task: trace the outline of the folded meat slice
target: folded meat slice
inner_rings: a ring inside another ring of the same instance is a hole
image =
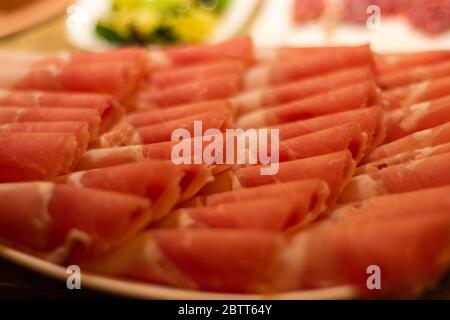
[[[253,187],[268,184],[314,178],[322,179],[328,182],[332,190],[338,189],[353,172],[354,161],[350,152],[347,150],[315,157],[285,162],[280,164],[278,173],[274,175],[260,175],[261,166],[256,166],[237,170],[234,174],[233,179],[234,190],[243,187]]]
[[[87,170],[112,166],[147,160],[170,160],[172,149],[176,144],[178,142],[166,142],[154,144],[129,146],[121,147],[105,148],[91,149],[84,153],[80,159],[75,169],[76,170]]]
[[[70,52],[68,51],[48,54],[35,52],[10,51],[0,52],[0,64],[5,65],[47,66],[45,65],[60,66],[70,64],[95,64],[108,62],[109,63],[125,62],[123,61],[138,63],[142,66],[145,65],[147,58],[147,50],[139,47],[128,47],[110,50],[91,52]]]
[[[220,160],[216,163],[204,163],[201,153],[198,157],[194,152],[188,159],[178,159],[185,156],[182,154],[174,154],[174,148],[178,145],[178,141],[173,141],[159,143],[143,145],[138,145],[119,147],[91,149],[84,153],[76,166],[75,170],[87,170],[112,166],[148,160],[169,160],[188,165],[192,163],[197,164],[207,164],[214,174],[229,168],[224,157],[221,158],[217,156],[214,160]],[[206,149],[209,144],[213,143],[214,139],[211,141],[205,141],[201,138],[198,142],[202,147],[202,150]],[[188,139],[187,143],[191,145],[191,151],[194,150],[197,138],[193,139]],[[226,141],[223,137],[224,144]]]
[[[335,152],[346,150],[350,151],[357,164],[363,156],[367,148],[367,135],[363,133],[359,124],[355,123],[348,123],[343,125],[317,131],[307,134],[285,140],[280,141],[277,151],[278,159],[273,161],[283,162],[313,157],[328,154]],[[240,163],[235,165],[233,169],[256,164],[263,164],[261,157],[260,150],[256,150],[248,145],[245,151],[244,164]],[[272,145],[267,146],[267,157],[272,157]],[[238,153],[242,160],[242,153]],[[271,142],[269,136],[267,141]]]
[[[0,133],[47,133],[71,133],[75,136],[77,145],[77,151],[75,157],[78,160],[87,149],[90,140],[89,137],[88,125],[84,122],[19,122],[17,123],[13,123],[0,125]]]
[[[223,60],[225,61],[214,62],[174,69],[162,70],[151,74],[150,83],[150,87],[158,90],[171,88],[191,82],[196,82],[201,80],[214,78],[225,75],[230,76],[241,76],[245,68],[245,64],[243,62],[236,60]]]
[[[324,59],[328,56],[334,56],[349,57],[361,54],[367,54],[368,45],[361,45],[357,46],[322,46],[298,47],[288,46],[272,48],[255,48],[255,58],[258,63],[273,62],[281,61],[295,58],[300,59],[319,56]],[[306,0],[312,3],[316,1]]]
[[[272,175],[262,175],[262,169],[266,167],[261,165],[237,169],[235,172],[230,171],[224,172],[221,176],[217,176],[215,181],[208,185],[202,192],[206,194],[219,191],[221,192],[245,188],[251,188],[260,186],[301,180],[320,179],[328,183],[330,190],[330,196],[328,199],[328,203],[332,202],[342,189],[348,182],[354,172],[355,164],[352,158],[352,154],[347,150],[325,155],[280,163],[279,162],[277,172]]]
[[[406,163],[410,161],[419,160],[433,156],[448,153],[450,153],[450,143],[446,143],[441,145],[419,149],[411,150],[403,152],[393,156],[378,160],[356,168],[356,175],[368,173],[386,168],[394,165]]]
[[[391,104],[393,107],[401,105],[410,105],[435,99],[450,95],[450,77],[441,78],[430,80],[426,80],[419,83],[393,89],[387,91],[387,95],[397,101],[401,104]]]
[[[101,120],[97,110],[70,108],[59,109],[61,108],[22,108],[0,107],[0,124],[8,124],[26,122],[32,122],[36,123],[41,122],[64,122],[71,121],[88,123],[90,141],[97,139]]]
[[[68,108],[93,109],[97,110],[102,119],[102,127],[106,128],[112,123],[124,115],[124,109],[114,97],[105,94],[56,92],[39,91],[0,90],[0,107],[4,106],[25,108],[26,107],[64,108]]]
[[[322,130],[281,141],[279,151],[279,157],[280,161],[286,161],[305,158],[322,155],[344,150],[349,150],[357,163],[362,157],[367,147],[367,135],[363,135],[360,125],[356,123],[349,123],[342,125]]]
[[[307,78],[308,77],[315,76],[329,72],[361,66],[371,66],[373,62],[373,55],[368,45],[349,50],[342,51],[340,54],[329,55],[331,54],[321,54],[299,57],[295,55],[289,55],[286,59],[271,62],[255,67],[247,72],[244,85],[246,89],[251,89],[260,88]]]
[[[366,200],[354,202],[336,207],[326,212],[324,215],[330,221],[339,221],[345,219],[349,219],[346,221],[363,221],[367,216],[374,215],[383,220],[396,216],[406,218],[412,215],[421,215],[425,216],[437,212],[449,212],[450,206],[450,199],[448,196],[450,190],[450,186],[445,186],[414,191],[397,194],[388,194],[375,197]],[[423,199],[423,201],[417,201],[418,198]]]
[[[261,199],[286,195],[294,197],[305,203],[310,202],[312,207],[317,208],[319,212],[324,209],[323,205],[329,194],[328,186],[326,182],[316,179],[309,180],[304,180],[275,184],[259,186],[259,187],[239,189],[227,192],[219,193],[208,196],[204,201],[206,205],[211,206],[228,203],[252,200]]]
[[[320,213],[324,211],[329,194],[328,186],[326,182],[314,179],[310,180],[297,181],[237,190],[212,195],[203,200],[207,207],[181,209],[171,214],[160,226],[168,227],[191,228],[209,227],[220,228],[232,228],[282,230],[295,228],[308,223],[316,219]]]
[[[154,205],[155,219],[163,217],[180,201],[188,199],[194,195],[206,184],[212,180],[211,170],[204,165],[176,165],[169,161],[142,161],[134,163],[76,172],[63,177],[59,177],[56,181],[76,186],[99,189],[131,194],[144,197],[151,199]]]
[[[291,235],[259,230],[199,229],[154,230],[140,234],[115,250],[83,265],[84,269],[100,272],[113,276],[133,279],[191,289],[226,292],[257,293],[268,293],[345,285],[352,285],[367,294],[368,267],[375,265],[381,268],[381,290],[373,290],[386,296],[401,296],[410,294],[431,285],[445,273],[450,263],[448,252],[450,248],[450,218],[448,214],[449,203],[447,195],[449,191],[447,186],[446,190],[424,190],[424,198],[430,200],[419,205],[424,210],[408,211],[409,206],[414,210],[413,201],[398,201],[393,197],[387,202],[383,196],[380,201],[369,200],[371,205],[364,204],[361,208],[355,207],[354,214],[338,221],[321,223]],[[405,266],[410,267],[405,274]]]
[[[335,72],[323,75],[313,77],[298,81],[266,88],[245,92],[235,98],[234,101],[240,114],[247,113],[259,109],[272,107],[281,104],[283,104],[302,99],[354,83],[357,83],[372,79],[372,72],[370,68],[366,67],[359,67]]]
[[[436,146],[450,142],[450,122],[436,127],[417,132],[387,144],[380,146],[371,152],[368,156],[363,159],[362,163],[364,164],[376,161],[382,159],[394,156],[401,153],[418,149]]]
[[[215,44],[195,45],[174,47],[163,50],[151,50],[149,53],[149,72],[163,68],[177,67],[215,62],[221,60],[233,60],[240,61],[244,63],[249,63],[253,61],[253,46],[251,38],[243,37]]]
[[[179,200],[181,191],[179,186],[184,175],[182,169],[169,162],[157,161],[144,161],[135,163],[77,172],[57,178],[56,181],[60,183],[64,183],[75,186],[125,193],[148,198],[153,202],[154,218],[160,218],[169,212]]]
[[[209,129],[214,129],[223,131],[232,124],[232,111],[228,109],[218,109],[196,115],[147,126],[135,128],[128,124],[121,124],[104,135],[100,139],[100,146],[105,147],[120,146],[129,145],[148,144],[170,141],[175,130],[182,129],[189,131],[191,137],[194,137],[195,123],[200,124],[202,129],[201,134]]]
[[[343,87],[301,100],[267,109],[260,110],[249,113],[239,118],[236,123],[236,127],[249,128],[258,128],[266,126],[272,126],[289,122],[321,116],[340,112],[368,107],[377,102],[377,90],[373,81],[368,81]]]
[[[377,78],[378,83],[384,88],[394,88],[409,85],[415,83],[420,82],[427,79],[436,79],[450,76],[450,61],[446,61],[444,62],[430,65],[422,66],[418,66],[404,70],[386,74],[381,76]]]
[[[384,168],[354,177],[350,181],[341,194],[338,201],[341,203],[348,203],[363,200],[380,195],[394,193],[399,193],[442,186],[450,184],[450,156],[450,152],[430,157]]]
[[[103,51],[91,52],[74,52],[70,53],[70,58],[69,62],[73,64],[88,64],[101,63],[105,62],[112,63],[131,62],[135,63],[141,67],[145,67],[147,63],[148,53],[146,49],[141,47],[125,47],[116,49]]]
[[[285,140],[333,127],[343,125],[349,123],[354,123],[358,124],[363,132],[367,137],[368,146],[374,147],[380,143],[384,138],[383,117],[384,113],[382,108],[378,106],[353,110],[336,113],[293,122],[275,126],[273,127],[279,129],[280,139]]]
[[[450,265],[448,253],[450,249],[450,217],[448,211],[429,211],[405,217],[401,210],[397,210],[388,219],[383,213],[389,206],[383,206],[381,210],[362,210],[355,222],[350,218],[337,223],[324,223],[298,233],[286,244],[275,266],[272,265],[272,276],[269,287],[276,291],[330,287],[344,285],[352,285],[364,295],[383,297],[402,297],[414,295],[434,284],[444,275]],[[369,290],[368,286],[375,284],[371,277],[378,269],[381,290]]]
[[[236,202],[224,203],[210,206],[180,209],[172,213],[163,221],[157,226],[165,228],[215,228],[238,229],[254,229],[280,231],[293,230],[301,227],[315,220],[323,210],[325,198],[320,199],[321,203],[318,203],[318,199],[302,197],[298,198],[292,195],[283,194],[285,195],[272,195],[259,199],[244,200]]]
[[[121,108],[119,103],[115,100],[113,96],[104,94],[86,93],[60,92],[38,91],[3,90],[0,90],[0,104],[5,106],[30,107],[50,107],[73,108],[90,108],[98,110],[101,116],[111,108]]]
[[[280,141],[276,145],[272,145],[272,130],[266,131],[262,129],[258,132],[258,136],[249,136],[250,143],[245,145],[241,150],[242,139],[237,140],[235,152],[236,156],[236,162],[234,162],[233,170],[247,166],[258,164],[265,164],[270,159],[274,162],[283,162],[313,157],[346,150],[350,151],[356,163],[358,163],[365,153],[368,147],[368,135],[361,130],[361,126],[356,123],[348,123],[341,125],[321,130]],[[261,151],[261,148],[256,148],[256,145],[263,145],[267,142],[267,147],[264,155]],[[272,154],[275,150],[276,154]]]
[[[414,67],[426,65],[430,65],[443,62],[450,59],[450,50],[437,50],[435,51],[428,51],[409,53],[394,53],[381,55],[377,55],[376,64],[376,68],[379,74],[386,74],[403,70],[408,69]]]
[[[177,230],[156,230],[142,233],[116,250],[83,266],[83,269],[96,271],[113,276],[125,277],[184,288],[203,290],[227,292],[247,292],[264,291],[268,289],[265,281],[271,272],[271,268],[284,244],[284,238],[278,233],[259,230],[199,229],[179,229]]]
[[[241,84],[241,77],[234,75],[224,75],[218,77],[207,79],[202,79],[196,82],[192,82],[169,88],[160,90],[151,89],[140,93],[137,98],[137,105],[139,108],[162,107],[166,108],[185,104],[189,104],[214,100],[229,98],[233,96],[240,90]]]
[[[43,180],[51,178],[59,174],[66,173],[73,168],[77,161],[77,156],[79,152],[76,137],[73,133],[0,133],[0,182],[15,182],[35,180]]]
[[[431,128],[444,124],[450,121],[450,96],[438,99],[393,110],[387,113],[385,117],[386,135],[385,142],[390,142],[411,134],[415,132]]]
[[[29,66],[23,65],[8,65],[0,69],[0,88],[4,88],[24,90],[65,91],[103,93],[112,94],[121,99],[126,99],[138,86],[142,79],[142,69],[138,64],[129,62],[103,62],[101,63],[79,64],[78,63],[58,65]]]
[[[151,221],[153,214],[150,201],[144,198],[117,193],[75,187],[44,182],[28,183],[0,184],[0,190],[0,238],[14,245],[43,254],[49,259],[60,261],[67,259],[74,248],[76,256],[94,256],[109,250],[138,232]]]
[[[216,110],[229,111],[233,111],[234,105],[228,100],[217,100],[213,101],[184,105],[177,107],[138,112],[130,114],[126,118],[126,122],[135,127],[143,127],[187,117],[194,115]]]

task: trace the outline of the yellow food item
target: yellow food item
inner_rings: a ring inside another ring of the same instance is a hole
[[[217,15],[211,12],[205,10],[193,9],[188,12],[188,13],[170,18],[166,22],[167,25],[173,28],[175,34],[184,42],[193,43],[197,43],[202,41],[210,35],[215,28],[217,24],[218,20]]]
[[[135,13],[133,23],[135,30],[142,35],[148,35],[160,26],[162,20],[160,15],[157,11],[149,9],[141,10]]]

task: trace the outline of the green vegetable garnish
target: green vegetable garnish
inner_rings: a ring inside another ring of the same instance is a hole
[[[198,0],[199,3],[202,8],[207,8],[205,9],[213,10],[220,13],[223,12],[226,8],[229,2],[229,0]]]
[[[96,31],[98,35],[99,35],[106,40],[110,42],[121,44],[126,44],[130,41],[120,36],[116,31],[112,29],[107,25],[105,25],[100,21],[96,26]]]
[[[210,34],[216,25],[221,14],[228,4],[229,0],[112,0],[112,11],[97,22],[96,31],[99,36],[108,41],[120,44],[139,43],[137,44],[155,43],[159,44],[188,43],[196,43],[205,40]]]

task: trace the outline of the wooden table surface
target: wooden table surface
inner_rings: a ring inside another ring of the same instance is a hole
[[[41,52],[69,49],[73,49],[73,48],[66,39],[64,26],[65,22],[65,15],[60,15],[36,26],[32,28],[0,39],[0,49],[11,50],[24,50],[43,51]]]
[[[63,282],[56,281],[42,276],[31,271],[21,268],[0,258],[0,299],[12,298],[21,299],[31,299],[35,298],[50,299],[103,299],[112,298],[113,296],[86,289],[78,290],[68,290]],[[69,49],[73,49],[66,39],[64,31],[65,16],[61,15],[46,22],[25,31],[0,39],[0,50],[5,49],[9,49],[41,51],[51,51]],[[450,299],[450,274],[444,280],[438,288],[424,295],[423,298],[440,299]]]

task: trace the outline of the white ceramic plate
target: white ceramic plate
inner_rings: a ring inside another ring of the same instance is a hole
[[[351,287],[339,287],[316,290],[291,292],[282,294],[262,295],[236,294],[227,294],[185,290],[127,280],[109,278],[102,276],[82,272],[81,277],[81,286],[130,298],[147,299],[168,299],[191,300],[264,300],[272,299],[299,300],[334,299],[351,299],[357,297],[357,292]],[[0,256],[8,260],[26,268],[55,279],[66,282],[68,275],[65,268],[60,266],[4,246],[0,245]]]
[[[67,9],[66,33],[69,40],[73,45],[82,49],[93,50],[105,49],[114,46],[97,36],[95,32],[95,25],[99,18],[110,10],[110,0],[77,0]],[[242,33],[247,23],[251,18],[260,0],[237,0],[231,2],[229,7],[223,15],[219,24],[209,41],[212,42],[219,42],[236,36]]]

